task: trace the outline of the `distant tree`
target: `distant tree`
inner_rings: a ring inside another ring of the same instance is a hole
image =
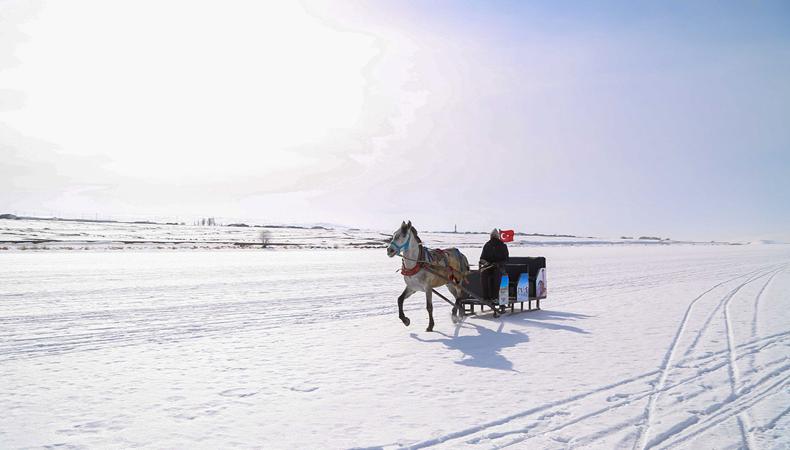
[[[271,238],[271,234],[268,230],[264,229],[259,232],[259,238],[263,247],[266,248],[270,244]]]

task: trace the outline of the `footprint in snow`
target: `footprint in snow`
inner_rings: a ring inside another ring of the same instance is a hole
[[[289,387],[290,391],[309,393],[307,392],[312,392],[318,389],[318,387],[316,386],[303,385],[299,385],[297,386],[293,386]]]
[[[256,390],[244,388],[233,388],[235,389],[230,389],[220,392],[219,395],[226,397],[233,397],[240,398],[249,397],[258,394]]]
[[[606,398],[607,402],[612,402],[629,397],[629,394],[619,393],[618,393]]]

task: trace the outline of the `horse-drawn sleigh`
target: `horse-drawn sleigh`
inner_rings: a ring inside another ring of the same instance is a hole
[[[399,319],[407,326],[411,323],[403,311],[404,300],[418,291],[425,292],[429,323],[426,331],[432,331],[434,326],[432,296],[435,294],[453,306],[452,315],[454,322],[465,315],[475,313],[475,306],[480,306],[481,313],[486,306],[493,311],[496,318],[508,308],[514,313],[516,303],[520,303],[520,310],[524,312],[524,302],[527,302],[527,311],[532,310],[532,301],[536,302],[536,309],[540,309],[540,300],[546,298],[547,293],[546,276],[546,263],[544,257],[511,257],[505,265],[498,299],[493,300],[484,298],[481,287],[480,270],[471,270],[467,258],[457,248],[441,249],[429,249],[423,245],[415,228],[410,223],[403,222],[400,228],[394,232],[387,248],[388,257],[402,256],[401,272],[407,287],[398,298]],[[445,285],[456,300],[452,301],[440,293],[435,289]]]

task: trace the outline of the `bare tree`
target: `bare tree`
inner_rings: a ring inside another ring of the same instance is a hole
[[[270,244],[271,237],[271,233],[268,231],[270,230],[262,229],[259,234],[259,238],[262,244],[262,247],[265,248]]]

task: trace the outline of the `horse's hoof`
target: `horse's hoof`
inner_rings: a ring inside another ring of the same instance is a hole
[[[432,327],[428,327],[427,329],[426,327],[426,332],[433,332],[433,328]]]
[[[406,317],[401,318],[401,319],[404,325],[408,327],[410,324],[410,319]]]

